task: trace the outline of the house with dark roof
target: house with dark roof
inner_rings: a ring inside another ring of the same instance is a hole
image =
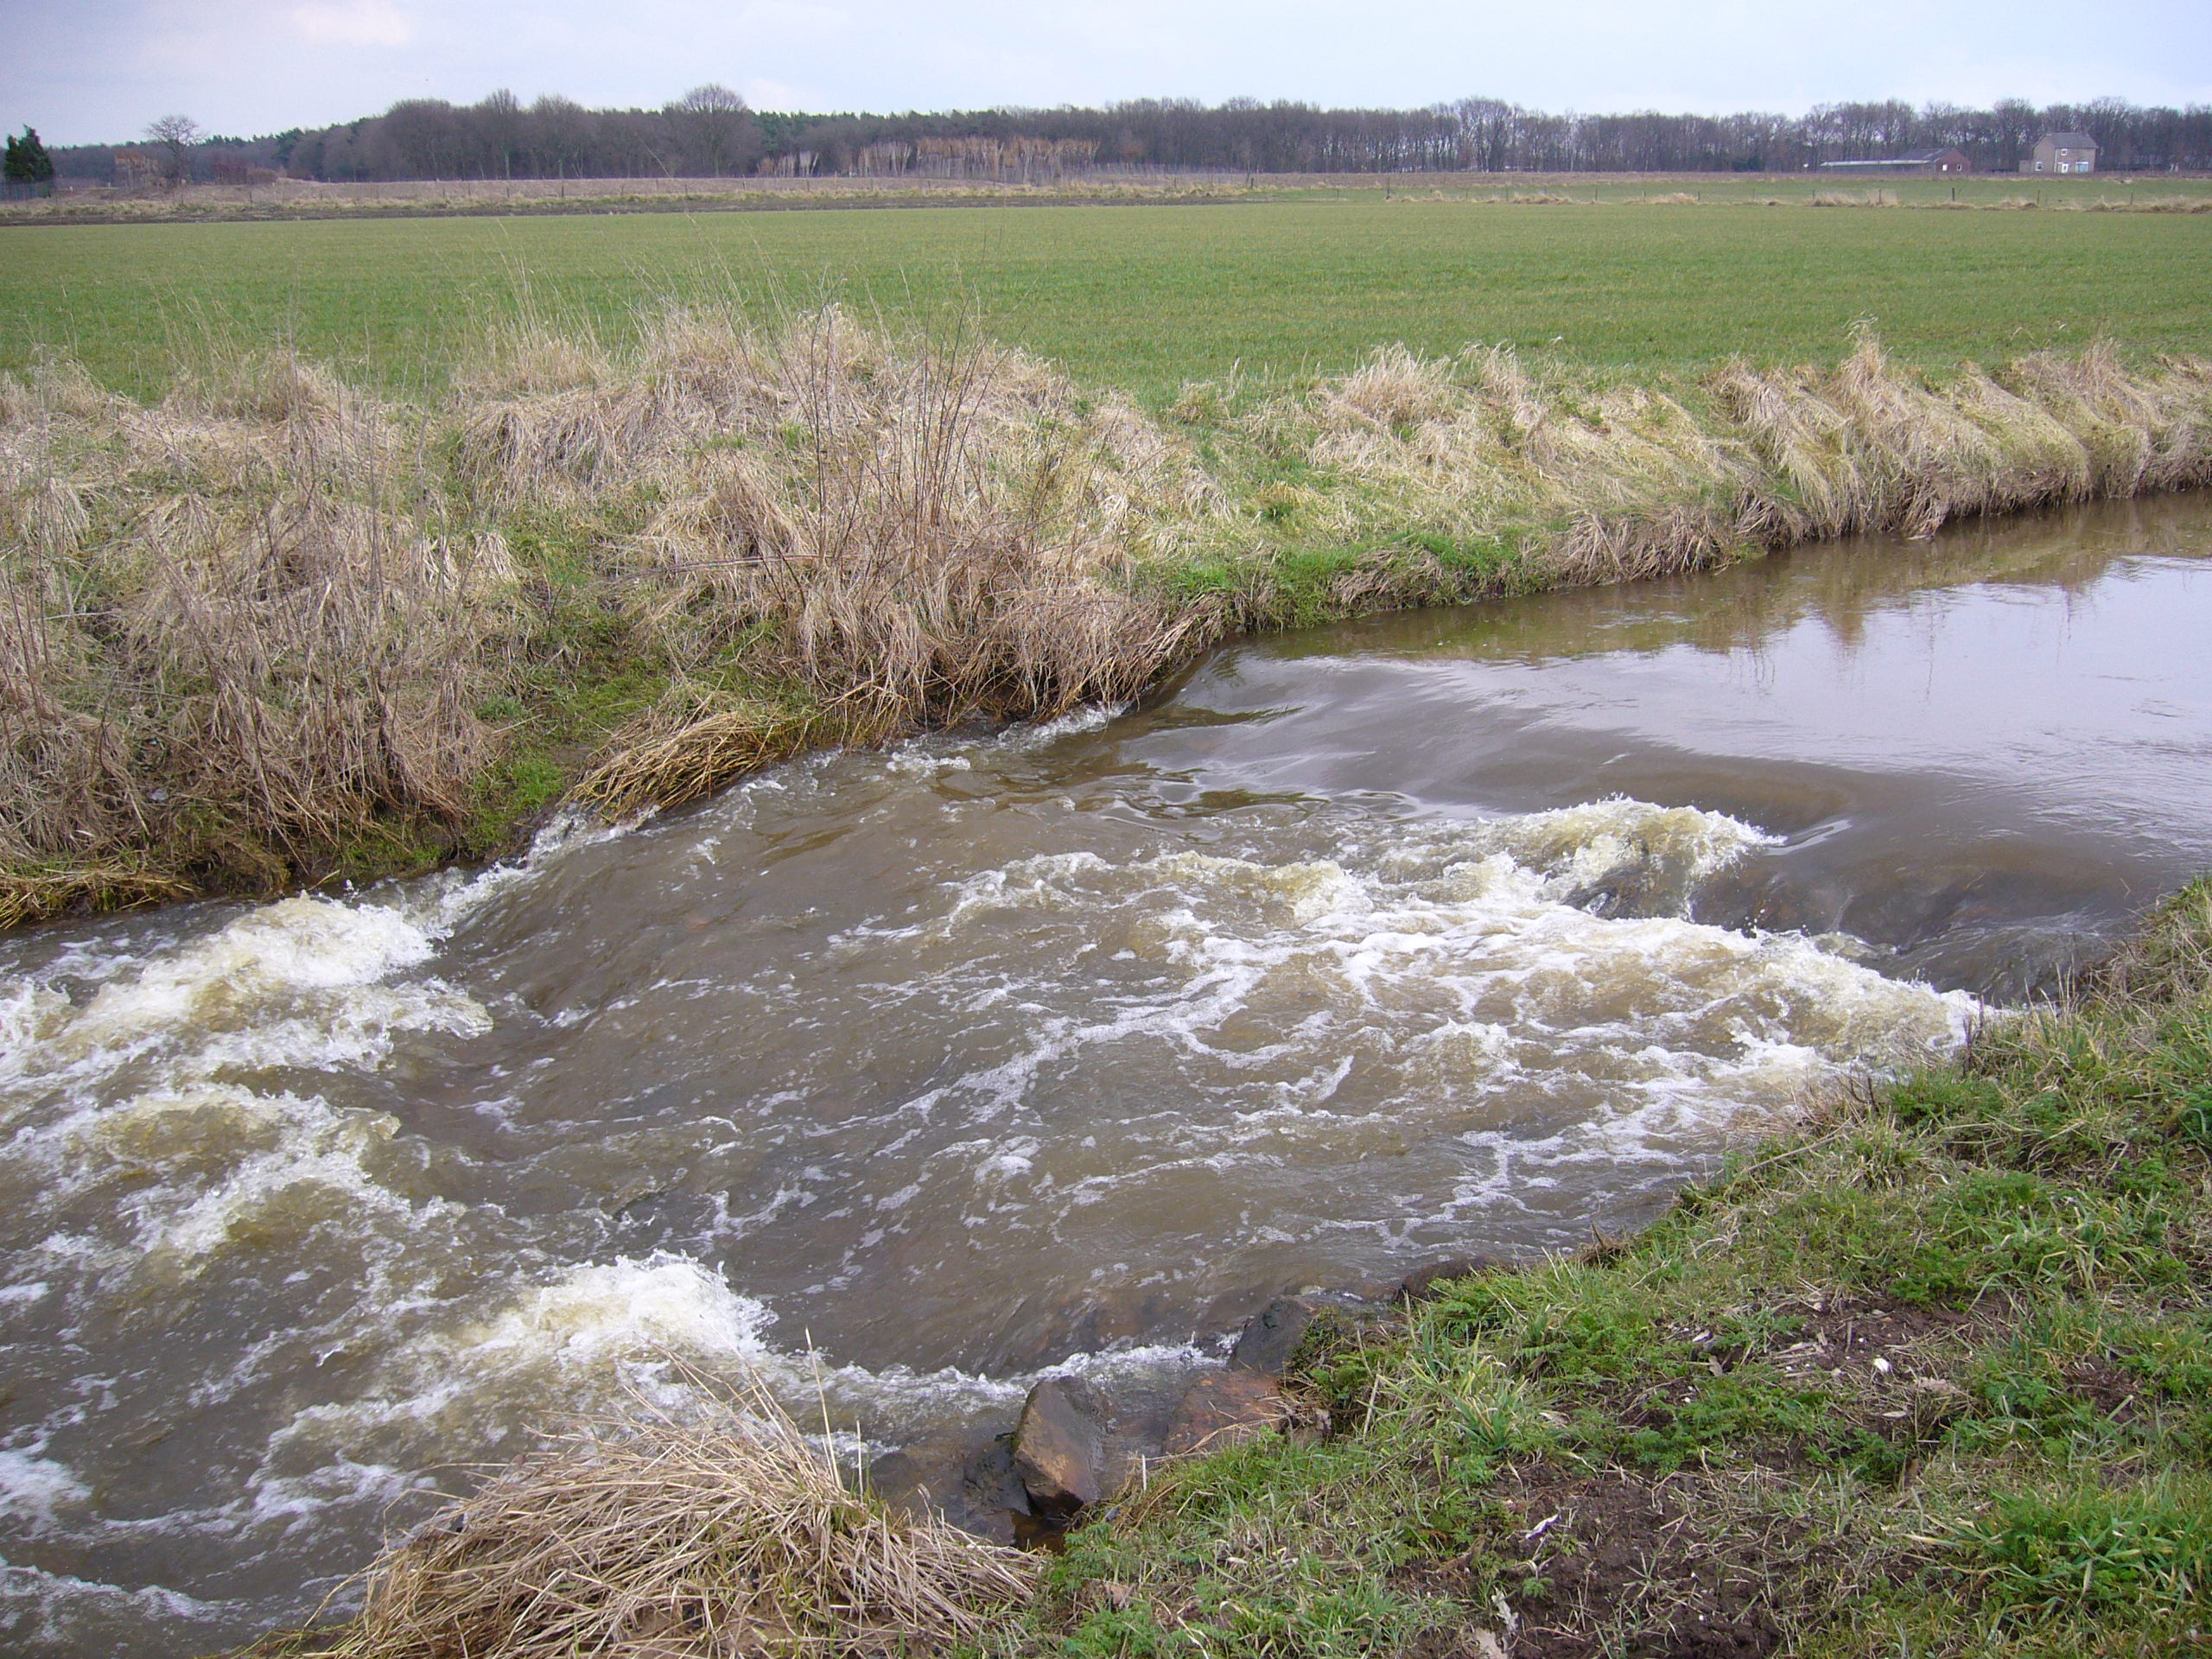
[[[2030,156],[2020,162],[2021,174],[2048,175],[2091,174],[2094,172],[2098,147],[2096,140],[2088,134],[2079,132],[2047,133],[2038,139]]]
[[[1821,171],[1848,175],[1870,174],[1963,174],[1972,171],[1967,156],[1957,148],[1919,151],[1889,158],[1828,161],[1819,164]]]

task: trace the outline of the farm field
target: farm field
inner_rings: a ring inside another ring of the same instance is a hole
[[[174,363],[230,341],[286,340],[396,392],[435,390],[465,343],[518,308],[619,333],[639,306],[715,296],[760,310],[839,299],[863,311],[927,319],[970,312],[985,332],[1061,362],[1078,381],[1122,387],[1157,407],[1189,378],[1286,379],[1346,370],[1382,342],[1439,353],[1483,340],[1630,377],[1695,371],[1739,353],[1760,363],[1834,360],[1865,319],[1898,359],[1935,366],[2113,339],[2132,354],[2202,352],[2212,337],[2212,215],[1750,207],[1761,190],[1804,192],[1802,181],[1701,182],[1702,206],[1631,207],[1620,181],[1576,188],[1596,205],[1384,198],[1375,190],[1198,206],[1073,207],[19,227],[0,230],[0,369],[21,368],[42,346],[73,353],[105,384],[143,396],[159,390]],[[2045,188],[2053,199],[2125,196],[2117,180]],[[2034,181],[1970,180],[1961,193],[1994,201]],[[1906,180],[1880,187],[1933,200],[1950,186]]]

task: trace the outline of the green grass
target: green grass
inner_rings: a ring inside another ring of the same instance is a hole
[[[2212,1625],[2212,1147],[2194,1125],[2212,1084],[2212,880],[2170,900],[2118,973],[2077,1008],[1993,1029],[1961,1065],[1853,1090],[1623,1245],[1467,1280],[1384,1326],[1331,1332],[1301,1355],[1302,1389],[1330,1411],[1335,1433],[1306,1445],[1277,1439],[1164,1472],[1107,1519],[1075,1533],[1040,1611],[1010,1648],[1074,1656],[1484,1652],[1478,1633],[1517,1625],[1539,1654],[1783,1653],[1849,1659],[2203,1653]]]
[[[2212,338],[2212,216],[1785,208],[1491,206],[1450,200],[1384,201],[1371,190],[1339,198],[1197,205],[0,228],[0,369],[18,367],[41,345],[75,352],[104,382],[143,396],[211,339],[283,340],[397,391],[435,387],[461,347],[522,302],[618,330],[639,303],[730,291],[756,307],[836,296],[901,316],[972,310],[987,332],[1060,361],[1079,379],[1165,401],[1187,378],[1294,376],[1347,369],[1379,342],[1448,353],[1471,340],[1509,341],[1586,365],[1638,374],[1694,370],[1739,353],[1762,362],[1834,359],[1856,320],[1872,318],[1890,350],[1904,361],[1995,360],[2107,335],[2137,351],[2201,352]],[[1709,196],[1808,190],[1802,180],[1700,184]],[[1982,195],[2018,193],[2019,181],[1991,179],[1967,187]],[[1634,191],[1615,182],[1593,188],[1610,203]],[[2072,191],[2124,196],[2108,179]]]

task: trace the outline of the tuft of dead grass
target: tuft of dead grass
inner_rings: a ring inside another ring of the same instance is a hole
[[[732,696],[712,686],[679,681],[652,706],[617,730],[574,787],[573,795],[618,819],[656,808],[677,806],[703,797],[726,780],[803,750],[820,730],[837,731],[838,723],[823,711],[756,697]]]
[[[2082,208],[2085,212],[2191,215],[2212,212],[2212,197],[2174,195],[2164,197],[2132,198],[2122,200],[2099,197]]]
[[[474,555],[426,512],[417,456],[390,413],[295,359],[273,354],[185,378],[161,405],[144,410],[103,395],[67,366],[0,386],[0,869],[4,903],[26,914],[95,890],[129,899],[171,893],[213,868],[278,874],[305,849],[336,843],[386,810],[455,819],[488,746],[472,705],[488,631],[472,588]],[[58,865],[73,873],[59,885],[37,874]]]
[[[1034,1593],[1039,1558],[963,1535],[938,1517],[903,1516],[846,1480],[832,1459],[753,1382],[700,1421],[658,1421],[615,1440],[571,1439],[504,1468],[449,1512],[388,1548],[362,1577],[362,1611],[348,1624],[288,1637],[289,1650],[353,1659],[559,1659],[586,1654],[633,1659],[738,1659],[738,1656],[908,1656],[969,1642]]]
[[[1189,531],[1207,508],[1208,486],[1153,424],[1116,400],[1087,403],[1036,360],[972,336],[905,350],[833,308],[766,340],[712,319],[678,316],[645,349],[666,422],[700,424],[702,404],[713,408],[718,446],[655,466],[658,509],[632,548],[641,623],[698,646],[741,627],[759,630],[758,653],[779,672],[842,707],[861,734],[968,715],[1051,715],[1085,701],[1124,696],[1144,685],[1176,652],[1188,626],[1130,584],[1136,561]]]

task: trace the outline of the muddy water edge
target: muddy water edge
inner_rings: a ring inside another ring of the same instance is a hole
[[[340,896],[181,907],[0,940],[1,1630],[11,1651],[60,1656],[198,1654],[303,1614],[462,1461],[507,1456],[559,1416],[682,1399],[682,1370],[759,1369],[897,1484],[960,1504],[956,1471],[1047,1369],[1086,1374],[1139,1420],[1220,1357],[1223,1336],[1285,1288],[1375,1289],[1440,1255],[1537,1253],[1636,1225],[1824,1074],[1955,1045],[1981,1008],[2036,996],[2212,854],[2212,503],[2183,496],[1959,528],[1929,541],[1808,548],[1715,575],[1376,620],[1224,648],[1140,708],[788,765],[696,809],[627,829],[556,825],[525,862]]]

